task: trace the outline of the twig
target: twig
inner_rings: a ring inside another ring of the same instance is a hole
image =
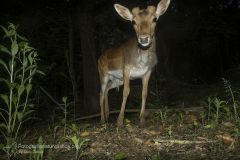
[[[178,111],[191,112],[195,112],[193,111],[198,112],[200,111],[204,108],[200,107],[191,107],[193,108],[189,108],[173,109],[168,109],[171,111]],[[97,114],[91,115],[77,118],[74,120],[78,121],[81,120],[85,120],[99,117],[102,115],[99,113]],[[127,109],[126,108],[125,113],[139,113],[140,111],[140,109]],[[146,112],[155,112],[159,111],[159,109],[146,109]],[[109,114],[116,114],[120,112],[120,110],[112,110],[114,111],[110,111]]]
[[[44,88],[40,86],[39,86],[40,90],[54,103],[58,106],[60,106],[61,108],[62,104],[58,103]]]
[[[99,113],[97,114],[91,115],[77,118],[75,119],[76,121],[90,119],[99,117],[102,115]],[[128,109],[124,111],[126,112],[124,113],[136,113],[140,112],[140,109]],[[116,114],[120,112],[120,110],[113,110],[115,111],[110,111],[109,114]]]
[[[192,140],[194,141],[188,140],[183,140],[171,139],[167,140],[159,139],[155,139],[154,142],[157,143],[164,143],[179,144],[183,145],[188,144],[198,144],[211,143],[215,143],[218,141],[214,140],[216,141],[210,140],[204,141],[200,141]]]

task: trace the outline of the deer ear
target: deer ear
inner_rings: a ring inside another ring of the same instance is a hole
[[[122,18],[126,20],[132,21],[133,17],[132,13],[129,11],[129,9],[121,5],[117,4],[115,4],[114,7],[115,9]]]
[[[170,0],[162,0],[158,3],[156,11],[156,17],[159,18],[159,16],[163,15],[167,9],[170,3]]]

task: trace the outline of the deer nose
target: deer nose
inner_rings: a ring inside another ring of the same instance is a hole
[[[148,35],[141,35],[139,38],[139,42],[142,44],[149,44],[150,39]]]

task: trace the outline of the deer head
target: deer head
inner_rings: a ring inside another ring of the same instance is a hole
[[[134,7],[131,12],[129,9],[121,5],[117,4],[114,5],[115,9],[117,12],[123,19],[131,21],[137,36],[137,40],[139,44],[140,45],[145,48],[150,46],[154,35],[156,23],[159,17],[160,16],[164,14],[168,7],[170,2],[170,0],[162,0],[158,3],[157,7],[153,6],[147,6],[147,8],[145,9],[141,9],[138,7]]]

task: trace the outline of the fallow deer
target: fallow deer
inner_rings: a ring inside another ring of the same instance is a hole
[[[144,116],[147,94],[148,86],[148,82],[153,68],[157,63],[155,35],[155,27],[159,16],[163,15],[169,6],[170,0],[162,0],[158,3],[157,7],[149,6],[145,9],[141,9],[138,7],[133,8],[131,12],[129,9],[119,4],[115,4],[114,7],[118,14],[124,19],[132,22],[133,27],[136,32],[136,39],[135,37],[129,40],[118,47],[106,50],[100,57],[98,60],[98,67],[100,78],[101,87],[100,94],[101,120],[103,122],[107,121],[109,116],[108,95],[108,91],[113,88],[116,88],[124,84],[123,94],[123,98],[120,112],[118,117],[117,124],[119,126],[123,125],[124,114],[126,102],[130,91],[129,81],[138,78],[142,78],[142,83],[143,87],[142,92],[142,102],[140,116],[140,123],[144,124],[145,119]]]

